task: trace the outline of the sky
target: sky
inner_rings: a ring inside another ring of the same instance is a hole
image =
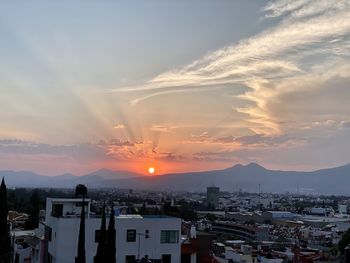
[[[244,164],[255,162],[272,169],[293,170],[312,170],[350,163],[350,51],[350,0],[344,0],[181,0],[177,1],[163,0],[118,0],[112,1],[4,1],[0,3],[0,170],[29,170],[46,175],[56,175],[68,172],[80,175],[102,168],[146,173],[149,166],[154,166],[157,174],[227,168],[239,163]]]

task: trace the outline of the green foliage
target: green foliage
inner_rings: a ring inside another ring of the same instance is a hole
[[[33,229],[38,227],[39,223],[39,215],[41,204],[41,200],[37,191],[34,191],[31,196],[30,198],[28,210],[29,215],[29,219],[26,223],[26,229]]]
[[[339,252],[339,250],[337,246],[333,246],[330,250],[331,251],[329,251],[332,256],[337,256]]]
[[[346,233],[343,235],[341,240],[339,241],[338,246],[339,251],[343,254],[344,254],[344,250],[346,246],[350,244],[350,229],[348,229]]]
[[[106,228],[106,222],[105,207],[105,203],[103,206],[101,223],[99,241],[98,239],[98,244],[97,251],[96,255],[94,259],[94,263],[102,263],[106,261],[107,248],[107,244],[106,233],[107,235]]]
[[[170,205],[170,203],[165,203],[163,206],[163,211],[165,215],[181,218],[187,221],[193,221],[197,220],[197,214],[194,210],[190,205],[190,204],[185,202],[181,202],[181,205],[173,206]]]
[[[35,191],[39,199],[40,207],[41,208],[45,207],[45,201],[47,197],[56,198],[70,198],[75,195],[73,191],[65,191],[57,189],[33,189],[18,188],[14,189],[8,189],[8,206],[9,210],[13,210],[19,212],[24,212],[30,214],[32,208],[31,197]]]
[[[214,222],[217,218],[214,214],[209,214],[209,212],[206,216],[206,219],[210,221],[210,222]]]
[[[7,196],[7,189],[3,178],[2,181],[0,188],[0,263],[10,263],[11,259],[11,243],[9,233],[9,224],[7,220],[8,211]]]
[[[107,242],[106,255],[107,263],[116,263],[116,239],[115,220],[115,214],[114,210],[113,205],[112,206],[109,223],[107,233]]]

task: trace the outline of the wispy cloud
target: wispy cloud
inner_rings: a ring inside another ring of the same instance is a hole
[[[125,125],[121,124],[116,124],[115,126],[114,124],[114,129],[125,129]]]
[[[349,50],[350,14],[350,0],[321,0],[317,1],[303,0],[279,0],[268,3],[263,10],[263,16],[268,17],[280,18],[274,26],[252,37],[210,53],[205,56],[182,68],[163,73],[141,85],[124,87],[116,90],[120,92],[143,91],[149,91],[148,95],[136,99],[131,103],[136,104],[146,99],[175,92],[185,92],[206,87],[217,87],[228,84],[240,84],[249,87],[249,91],[239,95],[238,98],[254,103],[250,106],[236,109],[247,116],[246,121],[251,124],[251,130],[257,134],[276,135],[282,133],[281,122],[270,113],[267,104],[275,97],[286,91],[279,83],[295,77],[301,80],[321,72],[340,55],[346,54]]]
[[[171,130],[177,129],[183,126],[175,125],[171,126],[167,125],[169,126],[163,125],[151,125],[153,126],[149,129],[152,131],[157,132],[163,132],[167,133],[173,131]]]

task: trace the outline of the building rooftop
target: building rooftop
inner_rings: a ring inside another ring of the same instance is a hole
[[[167,218],[177,218],[175,217],[164,215],[144,215],[143,218],[148,219],[154,219],[158,218],[160,219],[164,218],[162,219]]]
[[[144,218],[140,215],[136,214],[128,214],[124,215],[120,215],[116,217],[119,219],[140,219]]]
[[[173,217],[164,215],[147,215],[131,214],[125,214],[117,216],[118,219],[164,219],[168,218],[168,219],[172,218],[176,218],[177,217]]]
[[[46,198],[52,202],[66,203],[77,202],[81,202],[84,200],[81,198]],[[85,202],[90,202],[90,199],[89,198],[85,198]]]

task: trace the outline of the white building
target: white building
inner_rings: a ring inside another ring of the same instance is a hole
[[[121,215],[115,218],[116,238],[116,262],[121,263],[128,262],[138,258],[142,258],[146,255],[155,262],[180,263],[181,255],[181,247],[179,238],[181,233],[181,219],[177,218],[161,216]],[[41,251],[42,259],[48,258],[48,263],[60,263],[73,262],[77,254],[77,249],[82,199],[54,199],[48,198],[46,205],[46,216],[45,220],[47,241],[47,254]],[[86,198],[86,218],[85,237],[86,263],[92,263],[96,253],[98,233],[101,223],[101,219],[96,217],[90,213],[90,200]],[[109,217],[107,215],[107,226]]]
[[[347,214],[347,205],[343,204],[339,204],[338,207],[339,214]]]
[[[34,232],[34,230],[25,231],[21,230],[14,230],[12,231],[11,232],[11,236],[13,247],[14,254],[13,257],[14,262],[32,262],[30,261],[32,257],[33,256],[32,252],[32,247],[36,240]]]

